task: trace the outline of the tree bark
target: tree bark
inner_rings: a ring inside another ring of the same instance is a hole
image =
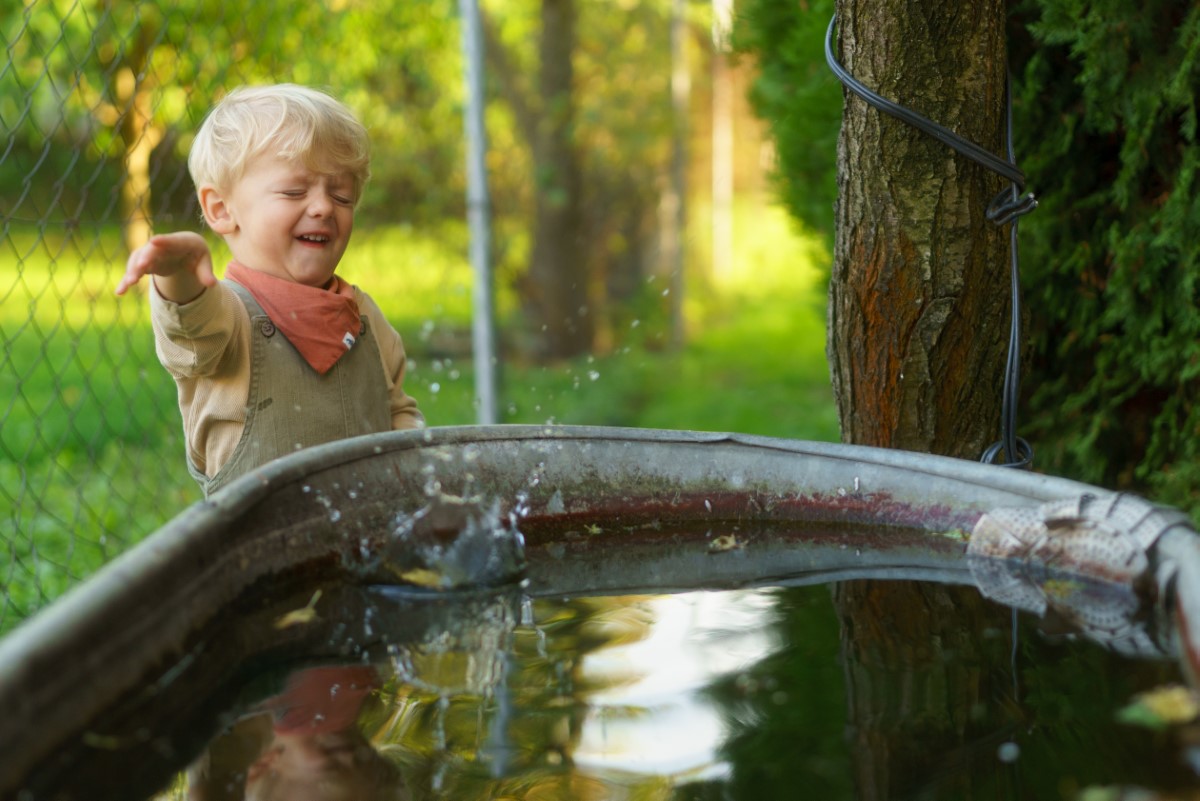
[[[1006,233],[985,220],[985,210],[1003,182],[917,129],[884,114],[847,92],[838,150],[837,228],[828,312],[829,360],[844,442],[978,459],[998,433],[1009,321],[1008,243]],[[909,794],[941,772],[942,760],[969,738],[969,710],[995,692],[1005,677],[982,672],[975,637],[985,626],[1005,626],[1007,612],[987,605],[973,589],[863,580],[836,585],[833,593],[842,626],[842,645],[847,682],[849,736],[853,744],[859,798],[880,799]],[[863,84],[998,154],[1003,153],[1005,65],[1005,3],[1001,0],[960,1],[838,0],[839,61]],[[955,797],[971,797],[970,777],[951,778]]]
[[[573,0],[543,0],[539,80],[542,112],[533,144],[536,187],[535,234],[531,260],[531,285],[528,299],[535,323],[541,324],[540,340],[544,358],[567,358],[588,352],[592,343],[593,325],[588,299],[588,243],[583,241],[582,186],[580,162],[573,139],[574,112],[572,56],[576,40],[576,15]]]
[[[924,133],[880,112],[847,91],[838,155],[837,232],[829,301],[829,359],[844,441],[977,459],[996,436],[1000,413],[1008,327],[1009,286],[1006,233],[985,220],[985,210],[1003,181]],[[837,4],[841,63],[863,84],[997,153],[1002,153],[1005,73],[1004,4],[1001,0],[962,3],[957,0],[933,0],[916,4],[894,0],[842,0]]]

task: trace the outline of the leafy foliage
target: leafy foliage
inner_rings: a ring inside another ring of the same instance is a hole
[[[1148,5],[1122,0],[1087,4],[1070,0],[1035,0],[1019,8],[1013,28],[1014,60],[1017,70],[1017,153],[1042,204],[1023,226],[1023,278],[1028,288],[1030,367],[1025,383],[1031,423],[1027,433],[1036,443],[1040,468],[1106,486],[1144,491],[1163,501],[1200,513],[1200,406],[1200,311],[1196,284],[1200,274],[1200,196],[1194,175],[1200,159],[1194,91],[1200,79],[1200,8],[1184,0],[1159,0]]]
[[[833,206],[836,196],[836,145],[841,116],[841,86],[824,63],[823,46],[825,32],[834,11],[833,0],[750,0],[737,6],[738,17],[734,33],[734,47],[744,55],[756,58],[760,72],[751,90],[751,100],[757,112],[768,121],[776,150],[776,186],[783,202],[796,218],[815,230],[831,236],[834,223]]]

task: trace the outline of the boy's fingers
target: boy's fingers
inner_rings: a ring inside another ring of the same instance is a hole
[[[214,286],[217,282],[208,245],[200,235],[190,232],[177,232],[155,235],[129,255],[125,273],[118,283],[114,293],[121,295],[146,275],[168,276],[183,271],[191,272],[203,286]]]
[[[131,253],[127,261],[126,270],[116,286],[115,294],[122,295],[132,286],[138,282],[146,273],[146,267],[147,255],[145,251],[147,246],[143,246]]]
[[[216,285],[217,281],[213,268],[211,257],[206,250],[205,254],[201,259],[197,266],[196,275],[199,281],[206,286],[212,286]]]

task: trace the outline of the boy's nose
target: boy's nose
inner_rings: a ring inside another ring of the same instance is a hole
[[[318,191],[313,194],[309,205],[308,212],[310,216],[319,217],[328,216],[332,211],[334,202],[328,193]]]

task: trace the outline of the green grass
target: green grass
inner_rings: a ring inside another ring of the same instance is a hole
[[[201,497],[184,466],[182,435],[173,384],[155,360],[144,294],[115,298],[110,289],[124,267],[115,230],[54,238],[10,233],[6,243],[15,258],[0,261],[0,584],[0,632],[8,630]],[[737,219],[740,271],[719,286],[689,275],[686,303],[687,342],[678,352],[665,348],[666,321],[634,318],[613,352],[545,367],[508,361],[502,367],[501,422],[606,425],[741,432],[806,439],[836,440],[837,426],[824,355],[822,245],[795,233],[780,211],[748,207]],[[356,233],[342,273],[371,292],[404,337],[411,359],[407,387],[434,426],[475,423],[471,357],[446,357],[440,335],[469,326],[471,273],[465,258],[467,231],[455,224],[433,233],[402,229]],[[516,301],[500,287],[497,300],[501,319],[511,319]]]

